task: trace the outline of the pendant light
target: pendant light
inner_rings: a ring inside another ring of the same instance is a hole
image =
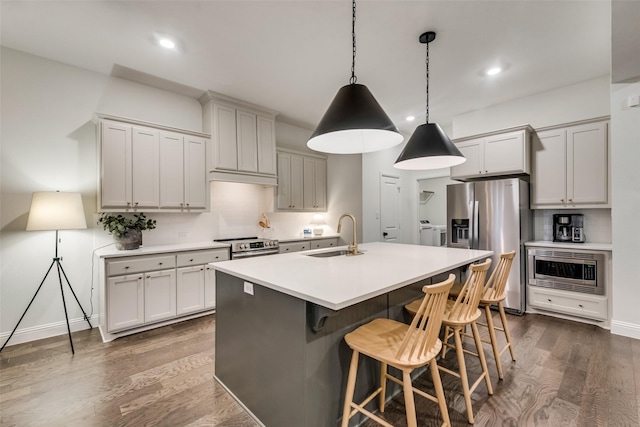
[[[352,59],[351,76],[349,84],[340,89],[311,136],[307,143],[308,147],[317,151],[336,154],[345,154],[364,153],[386,149],[401,143],[404,138],[376,100],[367,87],[357,83],[355,72],[356,38],[355,33],[356,3],[352,0]]]
[[[429,31],[422,34],[419,38],[420,43],[426,44],[426,123],[418,126],[404,148],[394,165],[394,168],[410,170],[420,170],[446,168],[460,164],[466,161],[465,157],[461,153],[437,123],[429,123],[429,43],[435,39],[437,33]]]

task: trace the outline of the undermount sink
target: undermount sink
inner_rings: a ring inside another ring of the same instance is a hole
[[[346,250],[335,250],[337,251],[319,252],[320,253],[307,254],[305,255],[312,257],[317,257],[322,258],[339,256],[346,255],[353,255],[352,251]],[[358,252],[357,255],[363,254],[363,252]]]

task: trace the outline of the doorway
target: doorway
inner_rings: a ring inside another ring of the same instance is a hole
[[[381,230],[380,241],[385,242],[396,242],[399,240],[400,228],[400,208],[401,204],[400,197],[400,177],[382,174],[380,176],[380,210],[381,214],[380,221],[380,228]]]

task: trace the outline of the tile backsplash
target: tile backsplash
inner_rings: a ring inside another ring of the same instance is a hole
[[[612,243],[612,230],[611,209],[586,209],[584,210],[534,210],[534,240],[540,240],[553,241],[553,214],[559,213],[562,214],[584,214],[584,229],[587,243]]]

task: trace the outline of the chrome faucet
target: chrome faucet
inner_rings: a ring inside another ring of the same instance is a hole
[[[342,226],[342,220],[346,217],[352,218],[353,226],[353,239],[351,245],[348,246],[348,250],[351,252],[346,255],[358,255],[363,254],[358,251],[357,234],[356,229],[357,231],[356,221],[355,217],[351,214],[343,214],[339,219],[337,228],[337,232],[340,233]]]

